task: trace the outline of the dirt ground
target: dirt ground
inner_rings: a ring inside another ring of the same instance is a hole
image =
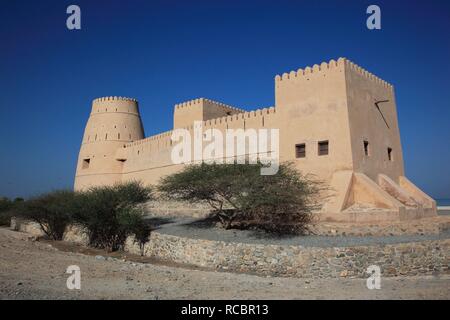
[[[60,250],[46,242],[32,241],[27,234],[12,231],[5,228],[0,228],[0,299],[450,299],[450,275],[395,278],[381,278],[381,290],[368,290],[364,279],[323,279],[319,280],[307,279],[263,277],[245,274],[238,274],[201,270],[147,261],[143,263],[122,260],[117,255],[115,259],[102,257],[96,252],[66,252],[68,246],[63,244],[56,245]],[[65,282],[69,276],[66,272],[66,268],[71,265],[78,265],[81,271],[81,290],[68,290]]]

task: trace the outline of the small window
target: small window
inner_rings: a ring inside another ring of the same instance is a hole
[[[365,156],[369,156],[369,145],[368,141],[365,140],[364,143],[364,152]]]
[[[90,160],[88,157],[87,159],[83,159],[82,164],[82,169],[88,169],[90,164]]]
[[[388,160],[391,161],[393,160],[392,153],[392,148],[388,147],[387,151],[388,153]]]
[[[302,144],[296,144],[295,146],[295,150],[296,158],[305,158],[306,154],[306,147],[304,143]]]
[[[319,156],[324,155],[328,155],[329,151],[329,144],[328,140],[326,141],[322,141],[318,142],[318,154]]]

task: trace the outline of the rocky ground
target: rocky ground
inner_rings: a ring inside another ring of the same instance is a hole
[[[107,258],[95,251],[86,251],[83,255],[66,244],[54,244],[31,240],[29,235],[0,227],[0,299],[7,299],[450,299],[450,276],[409,277],[401,278],[381,278],[381,290],[368,290],[364,279],[323,279],[319,280],[305,279],[260,277],[246,274],[234,274],[194,269],[172,265],[165,265],[155,261],[143,261],[147,263],[122,261],[121,257]],[[65,284],[68,276],[65,272],[68,265],[78,265],[81,270],[81,290],[68,290]],[[128,256],[127,259],[137,258]]]

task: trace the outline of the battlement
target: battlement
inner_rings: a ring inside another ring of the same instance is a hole
[[[223,117],[240,113],[245,112],[245,110],[241,109],[219,102],[204,98],[200,98],[192,100],[186,102],[175,105],[174,112],[174,128],[184,128],[188,127],[192,125],[194,121],[204,121],[220,117]]]
[[[372,81],[385,87],[392,91],[393,89],[393,85],[384,80],[369,72],[363,68],[358,65],[347,59],[345,59],[345,63],[350,69],[351,70]]]
[[[93,100],[93,103],[101,102],[106,101],[125,101],[138,102],[137,99],[125,97],[110,96],[108,97],[100,97]]]
[[[276,112],[276,108],[274,107],[267,107],[269,108],[255,109],[257,110],[248,111],[244,111],[240,113],[237,114],[220,117],[215,118],[203,121],[204,126],[212,126],[216,124],[225,123],[229,123],[234,121],[245,120],[245,119],[261,117],[261,116],[275,114]]]
[[[276,107],[268,107],[249,111],[244,111],[241,113],[220,117],[215,118],[202,121],[203,126],[208,127],[214,126],[223,123],[230,123],[234,121],[244,120],[249,119],[262,117],[267,115],[271,115],[276,113]],[[122,147],[126,148],[130,148],[142,145],[147,145],[159,141],[170,141],[173,130],[171,130],[162,133],[131,142],[127,143]],[[193,122],[190,126],[182,127],[181,129],[191,130],[195,127]]]
[[[171,130],[169,131],[168,131],[161,133],[142,139],[136,141],[130,142],[124,145],[124,148],[127,148],[137,146],[144,144],[150,143],[154,141],[168,139],[170,140],[172,134],[172,130]]]
[[[347,69],[357,73],[362,76],[368,79],[389,89],[389,90],[393,90],[393,86],[389,83],[373,74],[349,60],[345,58],[341,57],[337,61],[333,59],[328,62],[323,62],[319,65],[315,63],[312,67],[308,66],[303,69],[299,69],[296,71],[292,71],[288,73],[284,73],[280,76],[281,75],[275,75],[275,83],[278,84],[282,84],[282,83],[305,78],[309,80],[309,76],[321,73],[325,73],[336,69],[340,67],[347,67]]]
[[[139,115],[138,104],[137,100],[133,98],[112,96],[108,97],[101,97],[93,100],[92,105],[91,115],[105,113],[128,113],[136,115]]]
[[[191,106],[200,105],[202,102],[204,98],[197,98],[199,99],[194,99],[184,102],[177,104],[175,104],[175,109],[179,109]]]
[[[213,105],[224,108],[237,111],[240,112],[244,112],[244,110],[239,108],[234,107],[226,104],[209,99],[205,98],[199,98],[191,100],[179,104],[175,104],[175,109],[179,109],[188,107],[192,106],[203,105],[201,104],[208,105]]]

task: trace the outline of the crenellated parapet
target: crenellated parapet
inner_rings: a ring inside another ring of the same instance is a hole
[[[365,78],[392,91],[393,89],[393,85],[384,80],[369,72],[363,68],[358,65],[347,59],[345,59],[345,64],[349,70],[356,73]]]
[[[108,112],[109,113],[129,113],[138,116],[139,112],[138,101],[133,98],[120,97],[112,96],[110,97],[102,97],[92,100],[92,106],[91,115]]]
[[[263,117],[263,116],[272,115],[276,113],[276,107],[269,107],[267,108],[258,109],[250,111],[244,111],[240,113],[216,118],[203,121],[204,126],[213,126],[217,124],[227,123],[231,123],[236,121],[251,120]]]
[[[369,72],[363,68],[349,60],[341,57],[337,61],[333,59],[328,62],[323,62],[320,64],[314,64],[312,67],[308,66],[303,69],[299,69],[296,71],[286,72],[281,75],[275,75],[275,81],[276,85],[287,83],[298,80],[309,80],[314,76],[321,75],[325,75],[330,72],[345,69],[356,73],[370,80],[391,90],[393,90],[393,86],[384,80]]]
[[[222,117],[218,117],[213,119],[202,121],[202,126],[210,128],[220,124],[227,123],[232,123],[238,121],[260,119],[261,117],[273,115],[277,112],[275,107],[269,107],[267,108],[263,108],[250,111],[245,111],[241,113]],[[171,140],[173,129],[165,132],[148,137],[135,141],[127,143],[122,147],[126,148],[130,148],[149,145],[160,142],[164,142],[165,143]],[[190,130],[194,129],[194,122],[191,125],[184,127],[178,129],[183,129]]]
[[[124,148],[128,148],[138,146],[143,145],[154,142],[155,141],[170,140],[171,136],[173,131],[171,130],[142,139],[136,141],[130,142],[124,145]]]
[[[244,112],[244,110],[239,108],[234,107],[226,104],[209,99],[205,98],[199,98],[191,100],[182,103],[176,104],[175,105],[175,109],[179,109],[183,108],[199,106],[204,105],[211,105],[225,109],[234,110],[232,111],[240,112]]]
[[[198,99],[194,99],[177,104],[174,105],[175,109],[179,109],[189,107],[196,106],[200,106],[203,100],[203,98],[196,98]]]
[[[204,121],[221,117],[238,114],[246,111],[223,103],[204,98],[200,98],[192,100],[186,102],[175,105],[174,112],[174,128],[183,128],[191,126],[195,121]]]
[[[302,70],[301,68],[296,71],[291,71],[288,73],[286,72],[281,75],[275,75],[275,81],[276,83],[308,78],[310,75],[315,74],[327,72],[330,70],[332,70],[344,65],[346,60],[345,58],[339,58],[337,61],[332,59],[328,62],[323,62],[319,65],[315,63],[312,67],[308,66]]]
[[[125,97],[115,96],[111,96],[107,97],[100,97],[93,100],[93,103],[105,101],[128,101],[137,102],[137,99]]]

